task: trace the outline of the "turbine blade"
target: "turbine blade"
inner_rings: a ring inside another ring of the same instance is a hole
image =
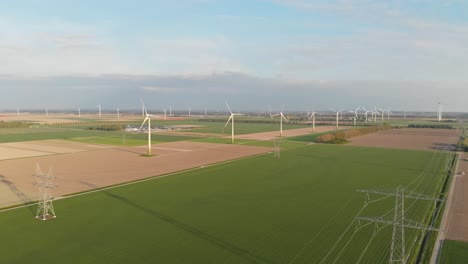
[[[225,129],[233,117],[233,114],[231,114],[229,118],[224,127]]]
[[[281,118],[282,118],[287,122],[289,122],[287,118],[282,114],[284,113],[281,113]]]
[[[225,103],[230,113],[232,114],[232,112],[229,106],[227,101],[225,101]]]
[[[146,108],[146,107],[142,98],[140,98],[141,100],[142,106],[144,110],[146,116],[147,115],[148,115]]]
[[[145,124],[146,122],[149,118],[147,115],[143,122],[138,131],[139,132],[140,132],[142,128]]]

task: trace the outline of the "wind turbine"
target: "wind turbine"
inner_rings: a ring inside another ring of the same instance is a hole
[[[283,131],[283,119],[287,122],[289,122],[287,118],[285,117],[283,113],[284,105],[283,105],[281,109],[281,112],[277,114],[272,115],[271,117],[273,118],[275,116],[280,116],[280,137],[282,137]]]
[[[390,107],[386,110],[387,116],[387,120],[390,120],[391,108]]]
[[[78,114],[79,118],[81,118],[81,114],[80,107],[78,107]]]
[[[368,113],[371,113],[371,117],[373,117],[373,111],[368,111],[364,106],[363,109],[365,112],[364,117],[365,115],[365,122],[368,123]],[[372,122],[372,119],[371,120]]]
[[[384,116],[386,112],[386,110],[380,109],[379,107],[379,109],[381,112],[381,121],[384,122]]]
[[[317,131],[315,129],[315,118],[316,112],[312,111],[314,112],[308,113],[308,118],[309,122],[312,117],[313,132]]]
[[[227,102],[227,100],[225,103],[230,113],[230,116],[224,127],[225,129],[231,120],[232,125],[231,138],[231,142],[233,145],[235,140],[234,137],[234,116],[238,116],[242,115],[238,113],[233,113],[230,108]]]
[[[142,106],[143,111],[144,109],[145,116],[145,120],[144,118],[142,125],[138,131],[139,133],[146,122],[147,120],[148,122],[148,129],[147,127],[148,135],[148,154],[146,155],[150,156],[152,155],[151,140],[151,117],[155,115],[152,115],[148,114],[146,108],[142,99],[141,98]]]
[[[45,111],[46,116],[48,116],[48,108],[46,106]]]
[[[339,125],[339,117],[340,113],[343,113],[341,112],[345,110],[346,109],[342,109],[338,111],[337,111],[331,108],[329,109],[332,110],[334,112],[336,112],[336,129],[338,129]]]
[[[120,112],[118,107],[117,110],[117,119],[120,119]]]
[[[358,110],[362,107],[358,107],[357,109],[353,111],[349,111],[350,113],[354,113],[353,119],[354,121],[354,127],[356,126],[356,122],[358,117],[358,112],[357,114]]]

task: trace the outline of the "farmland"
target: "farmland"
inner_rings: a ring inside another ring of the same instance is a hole
[[[446,240],[443,245],[443,249],[439,259],[439,263],[444,264],[465,264],[468,258],[468,243],[464,242],[450,240]]]
[[[325,145],[311,145],[283,151],[278,161],[269,154],[207,167],[119,187],[57,200],[55,206],[58,218],[43,222],[34,219],[31,206],[0,213],[0,222],[4,227],[3,238],[10,246],[1,248],[0,263],[7,263],[248,263],[355,263],[362,256],[362,263],[387,263],[390,245],[391,227],[384,227],[364,251],[371,236],[372,226],[363,227],[356,235],[344,231],[355,229],[355,218],[359,212],[369,215],[376,215],[391,209],[394,199],[386,199],[362,210],[365,196],[355,190],[370,188],[395,188],[400,185],[410,186],[412,190],[431,195],[438,194],[448,156],[441,152],[401,150]],[[413,209],[409,216],[424,221],[431,206],[411,203]],[[416,233],[409,232],[409,241],[416,239]],[[417,246],[408,251],[414,256]]]

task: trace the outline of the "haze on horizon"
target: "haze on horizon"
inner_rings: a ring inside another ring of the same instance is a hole
[[[25,1],[10,1],[0,11],[0,109],[13,109],[93,107],[99,103],[105,108],[139,108],[139,97],[144,97],[149,108],[162,109],[171,105],[175,108],[224,108],[224,101],[228,100],[234,109],[264,110],[270,104],[278,109],[284,103],[289,110],[368,107],[391,107],[395,110],[435,111],[437,102],[442,101],[446,106],[446,111],[468,111],[466,100],[468,93],[468,2],[455,0],[361,1],[253,0],[247,1],[197,0],[165,1],[88,1],[29,0]]]

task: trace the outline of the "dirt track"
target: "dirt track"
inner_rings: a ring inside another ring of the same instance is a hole
[[[251,133],[253,134],[236,135],[237,140],[238,139],[263,140],[271,140],[279,136],[279,131],[270,131],[272,132]],[[312,127],[308,128],[293,129],[283,130],[283,137],[291,137],[312,134]],[[331,131],[335,130],[335,126],[318,126],[317,125],[315,134],[316,133]]]
[[[384,131],[379,133],[375,133],[350,139],[352,141],[349,145],[355,146],[378,147],[390,148],[409,149],[432,150],[440,150],[445,149],[449,146],[452,146],[458,142],[458,131],[454,129],[418,129],[406,128],[404,129],[395,129]]]
[[[456,240],[468,242],[468,184],[467,175],[455,175],[454,184],[452,205],[451,203],[448,215],[449,216],[447,226],[446,239]],[[468,158],[468,153],[463,153],[460,157],[459,165],[458,170],[468,174],[468,161],[463,159]]]
[[[37,189],[33,184],[35,180],[33,176],[36,162],[40,165],[46,172],[49,166],[54,165],[54,174],[57,178],[56,183],[59,187],[54,190],[54,195],[58,196],[126,182],[188,169],[243,157],[269,152],[272,148],[237,145],[191,142],[173,142],[153,145],[153,153],[158,156],[144,157],[140,155],[146,153],[146,147],[108,148],[42,156],[0,161],[0,207],[26,202],[37,197]],[[62,141],[62,148],[67,149],[80,143]],[[84,149],[89,148],[88,144],[83,144]]]

